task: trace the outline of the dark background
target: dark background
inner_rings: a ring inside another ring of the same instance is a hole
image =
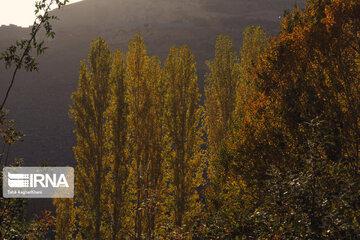
[[[103,37],[112,51],[118,49],[126,53],[129,40],[137,33],[141,33],[145,41],[149,55],[156,54],[164,61],[171,46],[175,45],[179,47],[184,44],[188,45],[196,56],[200,90],[203,94],[204,76],[207,71],[205,61],[213,58],[216,39],[218,34],[229,34],[232,38],[237,52],[241,45],[242,33],[248,25],[261,25],[266,31],[268,35],[275,35],[279,30],[280,22],[285,10],[291,10],[295,3],[304,8],[304,0],[150,0],[84,0],[84,1],[69,5],[52,13],[60,17],[60,21],[54,22],[54,29],[56,33],[56,38],[47,42],[48,50],[39,58],[40,66],[40,71],[36,73],[26,73],[22,72],[17,76],[15,84],[5,108],[10,109],[10,117],[16,120],[18,129],[26,134],[25,141],[17,144],[11,151],[11,160],[15,157],[24,158],[24,166],[38,166],[45,162],[50,166],[75,166],[76,164],[71,148],[76,144],[72,120],[68,117],[71,93],[76,90],[78,83],[78,70],[81,59],[87,58],[90,43],[93,38]],[[0,31],[0,51],[5,50],[9,45],[17,40],[28,38],[30,28],[21,28],[14,26],[1,26]],[[4,64],[0,64],[0,96],[2,100],[9,83],[12,71],[5,71]],[[51,205],[51,199],[37,199],[30,202],[29,214],[48,208],[53,209]]]

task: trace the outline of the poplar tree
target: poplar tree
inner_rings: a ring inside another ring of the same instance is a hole
[[[89,68],[83,60],[79,72],[79,87],[77,91],[73,93],[72,98],[73,104],[70,113],[75,122],[77,141],[77,146],[73,147],[75,158],[78,164],[76,168],[76,202],[80,205],[78,206],[80,234],[89,239],[101,239],[102,234],[101,229],[101,222],[103,215],[104,205],[103,201],[104,197],[103,193],[106,168],[107,168],[106,153],[106,130],[105,126],[106,120],[106,111],[109,105],[110,83],[110,79],[109,75],[111,68],[111,55],[108,46],[102,38],[92,41],[88,58]]]
[[[136,197],[135,198],[136,203],[134,209],[135,213],[134,220],[134,232],[136,237],[140,238],[143,232],[142,225],[143,227],[142,221],[143,215],[142,204],[144,200],[144,196],[143,192],[144,188],[144,177],[146,166],[146,161],[144,152],[145,148],[146,128],[144,116],[146,116],[148,109],[146,96],[144,93],[146,90],[146,80],[145,73],[148,69],[148,63],[149,59],[146,53],[145,45],[140,35],[136,35],[135,38],[130,41],[129,46],[129,50],[127,54],[128,93],[127,97],[130,113],[128,119],[130,131],[130,142],[132,162],[132,180],[135,184],[134,188]]]
[[[140,239],[143,235],[147,238],[153,238],[155,233],[156,217],[158,213],[158,204],[161,191],[161,179],[163,135],[162,131],[161,118],[163,107],[161,97],[163,85],[161,82],[160,62],[156,57],[149,58],[146,52],[146,48],[142,37],[138,34],[129,42],[129,50],[127,54],[127,72],[128,80],[127,102],[129,106],[129,112],[128,121],[130,133],[129,140],[132,161],[131,174],[131,179],[134,184],[135,196],[134,200],[135,204],[134,209],[134,220],[135,236]]]
[[[73,234],[76,230],[76,216],[73,199],[69,198],[65,198],[67,199],[54,199],[53,203],[56,207],[56,229],[55,233],[56,233],[55,239],[58,240],[66,240],[73,239]]]
[[[211,165],[210,168],[210,175],[214,174],[213,164],[215,164],[216,156],[223,140],[227,133],[232,122],[233,113],[235,109],[236,91],[236,87],[239,81],[239,60],[229,35],[219,35],[215,48],[215,58],[211,61],[206,61],[210,71],[207,76],[205,89],[206,101],[205,99],[206,115],[206,123],[208,139],[208,152]]]
[[[167,165],[166,165],[168,188],[167,210],[170,214],[170,220],[173,226],[182,227],[186,225],[189,229],[194,223],[194,218],[201,212],[201,206],[197,189],[202,183],[203,166],[201,157],[202,155],[201,147],[202,141],[202,129],[200,125],[202,109],[199,105],[200,97],[197,81],[197,77],[194,57],[189,48],[185,46],[180,49],[172,47],[166,61],[163,72],[166,83],[167,91],[165,102],[166,106],[165,121],[168,140],[168,146]]]
[[[157,232],[163,221],[163,203],[166,196],[164,196],[164,186],[165,188],[163,173],[164,162],[163,160],[165,140],[165,131],[163,121],[165,101],[165,85],[163,81],[164,80],[161,75],[161,64],[159,59],[155,56],[150,58],[149,65],[148,79],[149,89],[151,95],[151,99],[150,101],[151,107],[149,119],[149,162],[147,168],[147,173],[145,197],[146,201],[145,207],[146,215],[146,238],[151,239],[156,238]]]
[[[256,87],[252,76],[260,55],[264,52],[267,46],[266,34],[264,30],[261,26],[250,26],[245,29],[243,36],[243,43],[240,52],[241,61],[240,62],[240,80],[236,87],[236,110],[235,120],[239,121],[240,118],[244,117],[244,107],[250,98],[255,96]]]
[[[129,155],[127,149],[127,137],[128,129],[127,124],[128,108],[125,97],[126,97],[126,71],[124,54],[120,51],[116,51],[113,56],[112,66],[110,74],[110,81],[111,93],[110,104],[106,114],[108,118],[106,133],[108,154],[109,170],[106,177],[106,188],[105,193],[108,199],[107,212],[106,210],[107,220],[110,222],[108,232],[110,233],[107,237],[110,239],[122,239],[126,236],[128,231],[130,231],[129,227],[130,223],[126,217],[129,213],[129,176],[130,166]]]
[[[206,192],[207,196],[208,208],[213,210],[220,208],[225,199],[222,199],[222,180],[225,176],[225,168],[221,162],[223,160],[219,156],[222,144],[228,133],[233,120],[233,115],[236,103],[236,87],[240,81],[239,64],[239,59],[233,46],[232,39],[227,35],[219,35],[215,47],[215,58],[211,61],[206,61],[210,71],[207,75],[205,82],[205,93],[206,97],[205,102],[206,115],[205,120],[207,135],[207,156],[208,166],[207,170],[210,182]]]
[[[247,109],[258,109],[256,105],[252,106],[249,104],[250,100],[256,96],[255,85],[252,80],[252,71],[260,54],[264,49],[266,45],[265,33],[261,27],[249,27],[244,31],[243,44],[240,51],[241,61],[237,56],[229,36],[219,36],[216,46],[215,53],[215,59],[211,62],[207,62],[211,71],[207,78],[206,95],[207,98],[205,102],[207,113],[206,120],[208,136],[208,140],[209,174],[211,183],[207,189],[207,200],[209,212],[207,219],[218,218],[224,219],[223,228],[230,226],[232,222],[242,221],[249,211],[254,202],[253,196],[257,194],[255,189],[246,184],[242,177],[232,173],[232,169],[239,166],[232,166],[232,160],[234,155],[238,154],[245,157],[242,151],[237,152],[233,152],[229,146],[233,139],[239,139],[249,127],[248,123],[253,117]],[[256,136],[255,131],[251,132],[249,130],[245,133],[251,136]],[[262,166],[250,165],[253,168]],[[248,141],[249,147],[253,141]],[[219,229],[216,231],[225,231]],[[247,114],[247,118],[243,117]]]

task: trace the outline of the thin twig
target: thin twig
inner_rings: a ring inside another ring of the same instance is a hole
[[[15,79],[16,75],[18,71],[21,67],[24,57],[28,54],[31,49],[31,44],[35,37],[37,33],[40,29],[46,18],[43,17],[35,30],[35,31],[32,32],[30,40],[28,40],[27,45],[24,52],[23,53],[13,73],[11,82],[8,88],[5,96],[1,105],[0,110],[1,112],[8,98],[10,92],[13,86]],[[49,12],[50,8],[53,3],[53,0],[51,0],[50,4],[47,7],[45,11],[44,16]],[[36,23],[36,19],[34,22],[34,26]]]

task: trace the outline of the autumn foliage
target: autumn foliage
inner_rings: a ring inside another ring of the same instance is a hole
[[[74,150],[77,163],[77,193],[73,202],[61,200],[56,202],[58,219],[57,239],[100,239],[356,239],[360,237],[359,215],[360,179],[359,175],[360,61],[360,2],[353,0],[341,0],[315,1],[309,0],[304,10],[296,8],[284,15],[279,35],[268,38],[261,27],[248,27],[244,32],[243,44],[238,55],[229,36],[220,35],[216,43],[214,59],[208,61],[209,72],[206,76],[205,105],[201,106],[194,56],[188,47],[172,48],[164,65],[156,56],[148,56],[144,41],[139,34],[130,41],[128,53],[110,53],[104,40],[99,39],[92,42],[88,63],[83,62],[80,69],[79,87],[72,97],[74,105],[71,112],[75,122],[78,142]]]

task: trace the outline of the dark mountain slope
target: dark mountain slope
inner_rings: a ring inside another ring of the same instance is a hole
[[[17,120],[18,126],[27,136],[24,143],[20,143],[12,150],[13,156],[25,158],[25,165],[38,165],[45,160],[50,165],[75,165],[71,147],[75,144],[72,121],[68,117],[70,96],[77,86],[78,69],[80,60],[87,57],[90,42],[92,38],[103,37],[113,50],[119,49],[126,51],[128,42],[137,32],[141,33],[145,40],[150,54],[157,54],[164,60],[171,45],[189,44],[196,57],[201,90],[203,86],[204,75],[207,70],[204,61],[213,57],[215,40],[218,34],[229,34],[233,38],[235,46],[240,46],[242,33],[247,25],[262,25],[269,34],[275,34],[278,30],[281,16],[285,9],[291,9],[294,4],[294,0],[142,0],[86,0],[67,6],[63,9],[54,11],[60,18],[59,22],[55,23],[54,27],[57,34],[55,40],[48,42],[49,49],[40,60],[40,72],[28,74],[23,73],[19,74],[7,105],[11,112],[11,116]],[[0,27],[0,50],[4,50],[11,42],[27,36],[29,29],[10,27]],[[4,70],[1,65],[0,89],[2,97],[9,82],[10,72]]]

